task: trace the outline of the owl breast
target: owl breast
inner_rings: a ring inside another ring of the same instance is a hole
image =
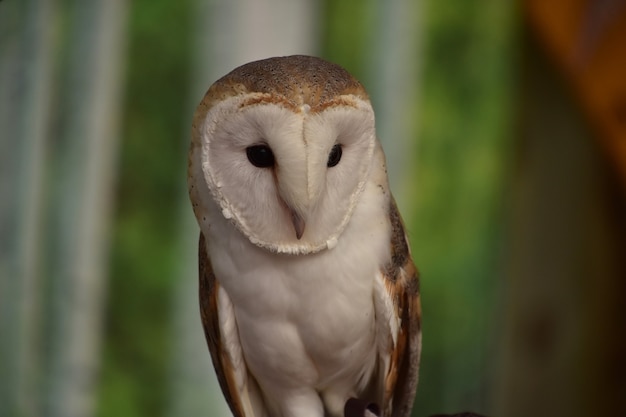
[[[275,254],[252,244],[220,215],[216,206],[208,238],[208,248],[214,271],[218,281],[233,303],[239,335],[246,363],[266,396],[281,396],[303,387],[315,389],[319,392],[335,391],[338,396],[356,395],[364,389],[375,369],[377,353],[373,294],[375,277],[389,260],[390,227],[387,210],[389,197],[376,184],[367,184],[349,223],[333,249],[306,255]]]

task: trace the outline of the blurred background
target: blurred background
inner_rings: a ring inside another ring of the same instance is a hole
[[[318,55],[345,67],[366,85],[376,110],[378,132],[388,157],[392,187],[408,227],[414,258],[421,272],[424,346],[414,417],[470,410],[492,416],[626,416],[626,8],[623,0],[519,0],[388,0],[223,0],[0,0],[0,417],[168,417],[229,415],[214,376],[199,317],[197,298],[197,228],[186,193],[186,157],[193,111],[211,83],[238,65],[263,57],[301,53]]]

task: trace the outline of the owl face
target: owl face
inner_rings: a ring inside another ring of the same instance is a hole
[[[314,63],[332,66],[325,72],[311,66],[308,56],[299,64],[292,59],[281,64],[280,58],[272,58],[274,68],[266,71],[248,67],[259,63],[248,64],[235,70],[212,86],[194,118],[194,128],[189,170],[189,187],[196,215],[203,231],[207,232],[216,212],[236,226],[253,244],[280,253],[310,253],[334,247],[349,219],[368,175],[376,142],[373,110],[362,87],[342,69],[324,61]],[[336,78],[339,69],[344,82]],[[328,74],[330,81],[319,74]]]

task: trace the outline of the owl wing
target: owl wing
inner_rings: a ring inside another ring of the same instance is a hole
[[[264,408],[256,381],[248,372],[240,345],[233,308],[228,295],[220,287],[212,268],[207,252],[205,237],[201,231],[199,242],[199,294],[201,319],[206,339],[221,389],[234,417],[263,417],[267,414]]]
[[[375,302],[380,353],[384,376],[383,403],[384,417],[408,417],[411,412],[417,386],[419,363],[421,348],[421,310],[418,271],[413,263],[403,225],[395,201],[391,197],[389,214],[392,228],[391,243],[391,259],[378,276]]]

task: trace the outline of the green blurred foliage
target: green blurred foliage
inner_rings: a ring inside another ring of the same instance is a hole
[[[375,11],[373,2],[356,0],[343,0],[339,1],[327,0],[323,2],[322,26],[321,54],[325,59],[340,64],[359,80],[363,81],[368,74],[364,67],[369,53],[368,48],[371,44],[370,36],[374,20]]]
[[[513,55],[514,11],[510,3],[490,0],[426,2],[424,24],[423,77],[421,81],[416,190],[416,210],[411,219],[413,254],[422,274],[424,329],[424,349],[416,411],[420,416],[443,412],[457,412],[467,409],[488,413],[489,406],[488,389],[494,358],[490,350],[496,321],[494,297],[499,284],[498,271],[502,240],[503,189],[507,173],[506,165],[513,92]]]
[[[170,319],[175,285],[175,255],[178,242],[181,191],[186,183],[186,153],[188,138],[183,136],[185,123],[190,123],[190,115],[184,114],[187,105],[191,64],[191,1],[137,0],[132,2],[129,21],[129,44],[124,114],[112,249],[101,389],[98,416],[163,416],[166,408],[169,385],[167,380],[171,356],[171,332]]]
[[[458,0],[445,2],[423,1],[424,36],[417,122],[413,205],[415,213],[405,213],[416,262],[421,271],[424,315],[424,349],[415,416],[466,410],[487,411],[494,315],[501,236],[502,194],[504,185],[512,95],[514,11],[510,3],[493,0]],[[127,81],[111,263],[105,342],[98,413],[100,417],[143,416],[164,417],[168,392],[167,374],[172,348],[170,318],[175,285],[175,269],[181,195],[185,187],[187,137],[182,137],[192,115],[186,114],[191,73],[191,1],[137,0],[131,4]],[[373,2],[327,0],[323,2],[321,55],[348,68],[360,80],[368,74],[364,66],[370,61],[368,46],[373,33]]]

